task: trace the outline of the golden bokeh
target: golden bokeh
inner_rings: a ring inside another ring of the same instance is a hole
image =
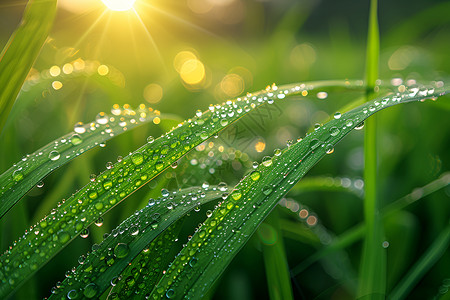
[[[104,76],[108,74],[109,73],[109,69],[108,66],[104,65],[100,65],[97,69],[98,74],[102,76]]]
[[[52,86],[54,90],[58,90],[62,88],[63,86],[63,84],[59,81],[53,81],[52,84]]]
[[[49,71],[51,76],[55,77],[60,75],[61,71],[60,67],[56,66],[52,66]]]
[[[236,74],[228,74],[222,79],[221,84],[221,88],[224,93],[228,96],[231,97],[235,97],[241,94],[244,90],[245,86],[244,81],[242,77]]]
[[[181,70],[181,69],[185,62],[186,62],[189,60],[193,60],[197,59],[197,57],[193,52],[189,51],[181,51],[175,56],[173,64],[175,69],[179,74]]]
[[[163,93],[163,89],[160,85],[155,83],[150,83],[152,84],[147,85],[144,89],[143,95],[146,101],[150,103],[157,103],[162,99]]]
[[[205,78],[205,68],[202,62],[197,59],[188,59],[182,66],[179,73],[182,79],[186,84],[191,85],[196,85],[201,83]]]
[[[258,141],[255,145],[255,150],[259,153],[264,151],[266,147],[266,146],[265,142],[260,140],[261,141]]]

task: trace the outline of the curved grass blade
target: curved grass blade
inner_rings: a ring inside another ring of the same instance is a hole
[[[164,271],[178,252],[174,246],[185,217],[184,217],[171,225],[165,230],[147,246],[144,249],[125,269],[116,280],[111,281],[115,284],[109,294],[108,299],[114,300],[123,299],[129,299],[132,297],[145,297],[162,276]]]
[[[168,298],[173,299],[201,299],[207,292],[233,258],[280,199],[308,170],[333,148],[336,143],[367,118],[378,111],[396,104],[436,97],[446,92],[445,89],[420,89],[412,88],[408,92],[370,101],[354,110],[346,113],[340,118],[329,122],[297,143],[283,150],[279,155],[269,159],[263,159],[263,163],[252,173],[244,178],[230,195],[212,215],[203,224],[201,230],[194,234],[187,246],[183,248],[152,292],[150,299]],[[192,259],[196,261],[195,265],[188,264]]]
[[[141,105],[137,111],[128,108],[122,109],[117,105],[112,110],[114,116],[109,116],[104,113],[98,113],[96,121],[84,125],[80,123],[75,125],[74,132],[65,135],[50,143],[31,154],[24,156],[22,160],[16,163],[9,169],[0,176],[0,218],[4,216],[10,208],[32,188],[50,173],[57,168],[65,164],[79,155],[134,127],[150,122],[155,118],[160,116],[159,112]]]
[[[361,81],[320,81],[301,84],[293,84],[279,87],[273,86],[266,90],[247,95],[234,101],[230,100],[221,105],[212,106],[204,113],[198,112],[197,116],[182,123],[171,131],[155,140],[149,138],[148,143],[127,156],[114,165],[111,165],[92,182],[85,186],[62,203],[49,215],[40,222],[31,228],[0,257],[0,297],[7,295],[48,261],[84,229],[106,212],[173,164],[193,148],[251,111],[265,104],[269,104],[293,95],[306,95],[312,90],[327,87],[337,87],[346,89],[355,88],[361,88]],[[5,267],[9,265],[14,268]]]
[[[46,39],[52,26],[56,11],[57,0],[30,0],[25,11],[20,25],[13,34],[0,55],[0,81],[2,85],[0,88],[0,133],[1,133],[10,111],[22,86]]]
[[[416,263],[411,269],[408,273],[401,281],[393,290],[389,295],[389,299],[398,300],[405,299],[408,295],[411,290],[415,285],[422,277],[439,259],[446,251],[450,243],[450,223],[439,235],[435,240],[430,246],[421,258]]]
[[[330,253],[343,249],[354,243],[364,237],[365,228],[365,224],[360,224],[353,227],[334,239],[329,245],[314,254],[292,269],[291,273],[295,276],[299,274],[318,260],[326,256]],[[422,187],[414,189],[413,192],[395,201],[388,205],[382,210],[381,214],[384,219],[401,210],[411,204],[449,185],[450,183],[450,173],[448,172],[442,174],[439,178],[428,184]]]
[[[146,257],[152,259],[144,251],[149,243],[162,233],[166,228],[196,207],[213,200],[220,198],[228,187],[215,187],[203,188],[195,187],[176,192],[171,195],[167,191],[163,191],[163,197],[156,200],[151,200],[147,206],[134,214],[124,221],[105,238],[101,244],[93,246],[93,251],[86,258],[82,264],[78,266],[75,272],[63,281],[60,287],[51,295],[50,299],[68,296],[69,299],[84,298],[93,298],[103,293],[110,285],[111,281],[123,271],[138,255],[138,262]]]
[[[355,195],[357,197],[362,199],[364,192],[362,188],[363,182],[357,179],[352,180],[348,178],[332,177],[323,177],[319,176],[317,177],[309,177],[305,178],[297,184],[292,188],[290,193],[295,195],[301,193],[311,191],[324,191],[343,192],[347,192]]]

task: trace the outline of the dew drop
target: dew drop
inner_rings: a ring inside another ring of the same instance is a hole
[[[364,125],[364,122],[362,122],[358,124],[355,128],[356,130],[360,130],[363,129]]]
[[[13,180],[17,182],[23,180],[24,176],[22,172],[22,168],[19,168],[13,172],[12,176]]]
[[[163,188],[161,191],[162,196],[164,197],[168,197],[170,193],[169,192],[167,189]]]
[[[163,169],[164,165],[162,161],[158,161],[155,165],[155,167],[157,171],[161,171]]]
[[[169,300],[170,299],[175,297],[175,291],[173,289],[169,289],[168,291],[167,289],[166,296]]]
[[[327,92],[320,92],[318,93],[317,94],[317,98],[322,100],[327,98],[328,96]]]
[[[84,287],[83,295],[87,298],[94,298],[96,295],[98,291],[98,286],[94,283],[90,283]]]
[[[275,157],[276,156],[280,156],[282,152],[280,149],[275,149],[274,152]]]
[[[78,296],[78,292],[75,290],[70,290],[67,294],[67,298],[71,300],[74,299],[76,299]]]
[[[132,159],[133,164],[138,165],[142,164],[144,160],[144,157],[142,153],[138,152],[136,153],[134,153],[131,157],[131,161]]]
[[[236,201],[239,201],[237,200],[241,199],[242,195],[241,192],[237,191],[236,191],[231,194],[231,198]]]
[[[43,181],[39,181],[36,186],[38,187],[36,188],[42,188],[44,186],[44,182]]]
[[[353,126],[353,121],[349,119],[350,120],[346,120],[345,124],[348,128],[349,127]]]
[[[130,234],[133,236],[135,236],[139,234],[139,227],[137,226],[132,226],[130,229]]]
[[[74,132],[79,133],[77,134],[82,134],[86,132],[86,128],[84,126],[82,122],[79,122],[74,125]]]
[[[334,148],[332,144],[330,144],[326,146],[326,154],[330,154],[334,152]]]
[[[123,243],[119,243],[115,246],[114,251],[114,255],[118,258],[122,258],[126,257],[129,253],[129,248],[127,244]]]
[[[340,119],[341,117],[341,113],[340,112],[336,112],[334,115],[334,119]]]
[[[320,141],[317,139],[312,139],[309,145],[311,150],[313,150],[317,149],[320,145]]]
[[[85,238],[87,238],[89,235],[89,231],[86,227],[86,229],[83,229],[80,233],[80,237]]]
[[[82,139],[80,135],[78,134],[73,134],[70,139],[70,141],[74,146],[77,145],[81,144],[82,143]]]
[[[107,124],[109,120],[108,121],[108,117],[104,112],[100,112],[96,117],[96,122],[99,124],[103,125]]]
[[[59,159],[60,157],[60,153],[58,151],[54,150],[50,152],[49,155],[49,159],[53,161],[55,161]]]
[[[272,193],[272,188],[269,186],[265,186],[262,191],[265,196],[266,194],[266,196]]]
[[[205,131],[204,131],[200,134],[200,138],[204,140],[208,138],[209,136],[207,132]]]
[[[197,261],[197,258],[193,257],[192,258],[189,262],[189,264],[192,268],[193,267],[197,264],[198,259]]]
[[[106,168],[109,170],[110,169],[112,169],[113,165],[113,163],[111,162],[107,162],[106,164]]]
[[[329,131],[331,136],[335,136],[339,134],[340,130],[336,127],[331,127]]]
[[[100,227],[102,226],[104,221],[102,217],[100,217],[94,222],[96,226]]]
[[[272,164],[272,158],[268,156],[264,156],[266,157],[263,157],[262,162],[263,165],[267,167],[271,166]]]
[[[218,184],[218,189],[223,192],[227,191],[228,186],[227,185],[225,182],[222,182]]]
[[[254,171],[250,174],[250,178],[254,181],[256,181],[260,179],[260,172],[256,171]]]

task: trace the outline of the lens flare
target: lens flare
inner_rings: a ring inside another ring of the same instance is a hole
[[[102,0],[103,3],[110,9],[114,11],[126,11],[132,9],[134,4],[136,0]]]

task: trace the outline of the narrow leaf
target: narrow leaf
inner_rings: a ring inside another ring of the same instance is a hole
[[[23,84],[40,51],[42,46],[46,40],[52,26],[56,11],[57,0],[30,0],[25,11],[20,25],[13,34],[0,55],[0,81],[2,85],[0,88],[0,133],[1,133],[10,111]]]
[[[23,268],[9,268],[0,270],[0,298],[10,293],[22,282],[47,262],[84,229],[106,212],[169,167],[192,149],[248,113],[265,104],[270,104],[276,101],[282,101],[286,96],[301,95],[307,95],[309,91],[320,88],[331,87],[337,87],[347,89],[361,88],[360,82],[340,81],[321,81],[299,84],[295,84],[277,87],[273,86],[266,90],[247,95],[234,101],[230,100],[220,105],[210,106],[208,111],[199,114],[195,117],[182,123],[171,131],[155,140],[149,139],[147,144],[122,159],[116,164],[108,166],[107,170],[97,176],[96,180],[83,187],[62,203],[49,215],[33,227],[0,257],[0,266],[9,264]],[[8,278],[16,278],[8,283]]]
[[[440,234],[430,246],[424,254],[416,263],[411,269],[408,273],[401,281],[393,290],[389,296],[389,299],[398,300],[405,299],[413,288],[417,283],[426,273],[439,259],[445,252],[448,247],[450,243],[450,225],[448,225]]]
[[[266,159],[255,171],[243,179],[229,196],[202,225],[202,229],[194,235],[185,248],[179,254],[151,294],[150,299],[167,298],[179,299],[183,298],[196,299],[201,299],[207,292],[233,258],[272,209],[294,184],[316,163],[333,148],[335,144],[359,124],[371,115],[382,109],[397,104],[439,96],[445,90],[425,89],[421,90],[414,88],[405,93],[394,95],[369,102],[356,109],[346,113],[340,118],[329,122],[301,140],[270,159]],[[187,263],[194,259],[196,263],[193,267]]]
[[[59,288],[51,295],[50,299],[68,295],[71,300],[77,297],[93,298],[103,293],[110,285],[111,281],[127,267],[137,255],[139,262],[146,258],[152,259],[152,257],[142,252],[148,245],[153,240],[169,226],[197,206],[211,201],[220,198],[227,188],[214,186],[206,189],[197,187],[190,188],[167,195],[165,191],[162,198],[151,200],[147,206],[134,214],[119,225],[101,244],[93,246],[93,250],[77,268],[73,274],[64,280]]]
[[[89,150],[104,143],[112,138],[138,126],[152,121],[156,117],[160,118],[160,113],[142,105],[136,111],[129,108],[122,109],[117,105],[112,109],[113,115],[109,116],[103,112],[98,114],[96,120],[88,124],[76,124],[73,132],[65,135],[50,143],[31,154],[24,156],[22,160],[16,163],[9,169],[0,176],[0,218],[4,216],[10,208],[32,188],[50,173],[71,160]]]

